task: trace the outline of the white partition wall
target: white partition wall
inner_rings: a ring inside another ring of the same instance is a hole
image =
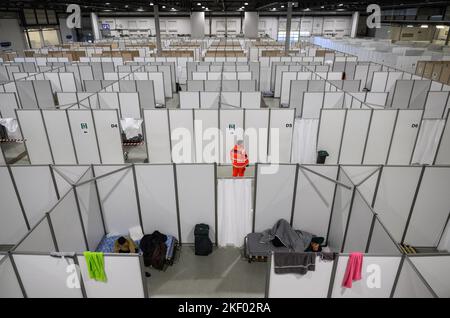
[[[393,132],[397,116],[397,111],[387,110],[378,110],[373,112],[368,136],[366,149],[364,155],[363,164],[382,164],[386,163],[388,155]]]
[[[1,211],[2,220],[0,223],[0,245],[13,244],[25,235],[28,230],[19,201],[14,188],[13,182],[9,173],[8,167],[0,166],[0,188],[2,189],[0,192],[0,201],[2,204],[2,213]]]
[[[382,257],[367,255],[364,256],[362,268],[362,279],[353,283],[352,288],[346,288],[342,287],[345,272],[349,256],[339,255],[338,262],[333,286],[332,295],[333,298],[389,298],[395,281],[401,258],[400,256],[386,256]],[[380,282],[379,286],[376,286],[372,276],[374,271],[376,271]]]
[[[220,140],[217,128],[219,127],[219,110],[194,110],[194,120],[195,142],[195,155],[197,163],[208,163],[219,162],[220,150],[219,144]]]
[[[254,232],[260,232],[272,227],[279,219],[284,219],[289,222],[291,218],[294,195],[294,186],[295,182],[297,165],[292,165],[282,164],[278,165],[258,164],[256,174],[254,217]]]
[[[19,282],[16,275],[11,261],[7,255],[0,254],[0,286],[3,288],[0,288],[0,299],[7,298],[23,298],[24,296],[21,289]]]
[[[147,155],[149,163],[167,163],[171,162],[171,146],[168,110],[144,110],[143,114],[145,129],[145,136],[147,151]]]
[[[348,109],[346,117],[346,122],[343,135],[342,146],[340,152],[340,158],[339,163],[344,164],[361,164],[366,146],[366,142],[372,114],[372,110],[356,110]]]
[[[174,173],[174,166],[170,164],[164,165],[135,165],[137,187],[141,209],[143,228],[143,232],[149,234],[156,230],[175,237],[179,237],[176,199]]]
[[[448,116],[446,122],[443,133],[442,133],[434,164],[450,164],[450,116]]]
[[[268,132],[270,111],[265,109],[259,110],[245,110],[245,129],[244,144],[247,151],[248,157],[250,163],[261,162],[259,163],[267,162],[268,147],[267,142],[263,142],[268,139]]]
[[[67,269],[69,265],[74,265],[74,261],[70,258],[66,258],[63,260],[60,258],[54,258],[48,255],[26,255],[14,254],[13,257],[15,263],[27,296],[31,298],[82,298],[82,293],[80,288],[69,288],[67,285],[67,280],[68,276]],[[39,272],[39,276],[35,274]]]
[[[409,258],[406,258],[403,263],[401,269],[399,277],[393,295],[394,298],[434,298],[435,296],[430,290],[423,278],[417,271],[417,270]]]
[[[291,109],[287,110],[277,109],[270,109],[269,134],[269,161],[275,163],[277,162],[282,163],[290,163],[291,159],[291,154],[293,130],[295,115],[295,110]]]
[[[11,171],[16,184],[18,193],[20,197],[28,220],[31,227],[33,227],[58,200],[55,187],[49,166],[11,166]]]
[[[70,128],[66,112],[57,110],[43,110],[42,115],[46,128],[49,142],[50,144],[55,164],[76,164],[77,160],[74,146],[72,141]]]
[[[79,256],[78,259],[80,267],[81,275],[86,292],[86,296],[89,298],[142,298],[146,297],[145,287],[142,277],[142,270],[139,256],[135,255],[118,254],[104,255],[104,261],[105,273],[107,278],[107,282],[99,282],[89,278],[86,261],[84,256]]]
[[[176,180],[178,195],[181,235],[179,239],[182,243],[194,243],[194,228],[196,224],[203,223],[209,225],[210,231],[210,238],[213,242],[217,242],[216,211],[215,174],[215,166],[212,164],[181,164],[176,166]],[[192,180],[196,180],[196,186],[192,188]]]
[[[101,162],[96,133],[92,113],[90,110],[72,110],[67,113],[69,120],[70,127],[72,132],[72,136],[79,164],[97,164]]]
[[[347,110],[327,110],[323,109],[321,112],[321,117],[319,125],[319,131],[317,147],[317,151],[323,150],[327,151],[329,155],[326,160],[326,164],[335,164],[339,162],[339,157],[341,145],[342,140],[343,130],[345,126],[345,122],[346,114]]]
[[[450,298],[450,288],[448,283],[450,280],[448,269],[450,265],[450,255],[446,255],[436,256],[411,256],[410,259],[411,261],[438,297],[443,298]]]
[[[270,263],[268,294],[268,298],[327,298],[333,266],[333,261],[322,261],[319,256],[316,257],[315,270],[313,271],[308,271],[305,275],[293,274],[276,274],[274,271],[274,257],[272,254],[272,259]]]
[[[17,110],[17,117],[19,121],[23,138],[26,140],[25,143],[29,159],[31,164],[46,164],[53,163],[53,158],[49,143],[47,138],[46,129],[42,119],[42,115],[39,111],[25,110]]]
[[[104,177],[97,180],[97,184],[107,233],[112,234],[121,235],[128,234],[128,230],[133,227],[140,225],[139,214],[139,208],[136,201],[136,196],[133,173],[131,167]],[[94,167],[96,177],[110,173],[125,166],[120,165],[103,165]]]
[[[423,114],[423,110],[400,110],[398,114],[389,152],[387,164],[410,164],[417,139],[418,134],[422,119]]]
[[[378,214],[380,219],[397,242],[401,242],[410,211],[412,202],[417,188],[421,173],[421,167],[391,167],[387,166],[383,168],[374,208]]]
[[[293,214],[292,224],[293,228],[303,230],[326,239],[332,210],[335,188],[335,184],[322,177],[304,169],[300,165],[299,169],[296,189],[295,204]],[[305,166],[322,175],[324,175],[332,179],[337,179],[338,166],[312,166]]]
[[[229,154],[238,140],[243,139],[244,117],[244,110],[223,110],[219,110],[219,125],[223,140],[222,144],[220,159],[220,163],[231,163],[230,155]]]
[[[172,156],[173,163],[191,163],[195,162],[194,125],[194,114],[193,110],[169,110],[169,116]]]
[[[450,196],[450,168],[446,167],[427,167],[424,172],[419,189],[405,237],[405,242],[414,246],[420,246],[437,247],[449,216]]]
[[[123,153],[121,132],[119,124],[119,119],[118,110],[97,110],[93,112],[93,116],[98,143],[101,161],[104,164],[124,164],[124,157]]]

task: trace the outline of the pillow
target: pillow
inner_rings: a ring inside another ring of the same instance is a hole
[[[144,235],[142,230],[140,226],[134,226],[136,227],[129,228],[129,234],[130,238],[134,241],[140,241]]]

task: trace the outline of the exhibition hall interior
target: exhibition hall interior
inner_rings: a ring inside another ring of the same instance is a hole
[[[0,298],[240,298],[244,299],[297,298],[450,298],[450,3],[443,1],[391,0],[371,1],[337,0],[282,2],[255,0],[153,0],[71,0],[67,1],[29,0],[1,0],[0,5]]]

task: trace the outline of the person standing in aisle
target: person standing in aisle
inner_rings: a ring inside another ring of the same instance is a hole
[[[233,148],[230,153],[230,158],[232,162],[233,170],[233,177],[243,177],[245,173],[246,168],[249,164],[249,162],[247,154],[245,149],[243,145],[243,141],[242,140],[238,140],[236,145]]]

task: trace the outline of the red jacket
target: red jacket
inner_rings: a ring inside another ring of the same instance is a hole
[[[233,167],[238,168],[245,168],[249,163],[248,157],[246,152],[243,146],[239,145],[235,145],[233,149],[230,152],[230,158],[232,162]]]

